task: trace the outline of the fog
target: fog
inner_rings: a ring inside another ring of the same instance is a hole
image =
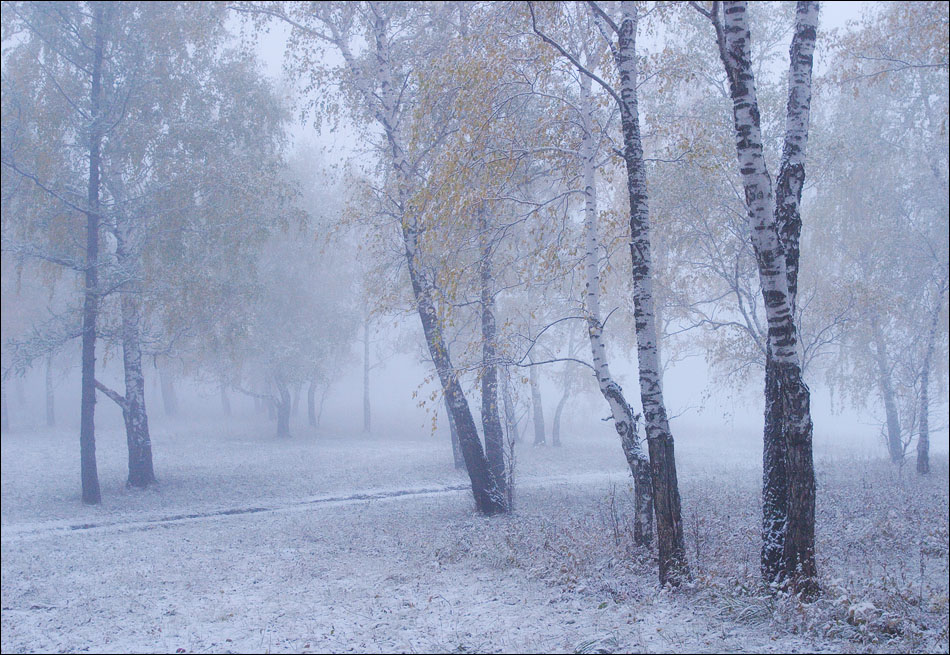
[[[948,7],[946,3],[296,2],[192,3],[4,2],[2,43],[2,401],[3,651],[242,652],[489,652],[948,651],[948,241]]]

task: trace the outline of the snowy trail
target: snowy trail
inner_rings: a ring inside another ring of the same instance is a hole
[[[368,502],[430,497],[470,491],[470,483],[400,488],[382,488],[361,489],[343,494],[324,494],[293,500],[264,501],[253,504],[160,515],[150,514],[93,522],[74,522],[55,520],[4,525],[0,534],[0,542],[13,542],[45,538],[67,534],[77,534],[93,532],[132,532],[148,530],[185,523],[244,516],[252,514],[271,514],[306,511],[320,505],[341,506]],[[617,476],[612,473],[587,473],[528,477],[516,483],[516,488],[537,488],[560,484],[593,484],[613,481]]]

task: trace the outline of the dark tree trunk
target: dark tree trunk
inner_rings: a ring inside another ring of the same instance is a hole
[[[45,385],[46,395],[46,423],[48,427],[55,427],[55,398],[53,382],[53,355],[48,355],[46,365]]]
[[[769,326],[766,371],[766,421],[763,451],[763,530],[762,571],[766,582],[788,587],[809,597],[818,593],[817,574],[814,549],[815,487],[809,390],[802,379],[795,311],[801,224],[799,207],[804,179],[804,159],[808,133],[813,55],[817,31],[818,5],[814,2],[799,2],[791,47],[785,139],[780,174],[775,195],[765,161],[752,61],[750,32],[745,2],[724,2],[707,13],[714,25],[719,53],[727,73],[732,101],[738,167],[742,177],[760,283]]]
[[[101,498],[95,452],[95,404],[96,400],[95,371],[96,362],[95,355],[98,308],[99,303],[98,280],[100,165],[100,151],[102,138],[101,113],[101,81],[104,52],[105,17],[103,4],[95,3],[92,8],[95,24],[95,36],[90,104],[92,123],[90,127],[88,192],[87,199],[85,283],[82,330],[81,422],[80,437],[82,493],[82,501],[87,504],[100,504]]]
[[[481,384],[483,429],[485,437],[485,451],[491,473],[494,479],[496,491],[500,497],[499,503],[508,505],[507,474],[505,460],[504,434],[500,418],[498,403],[498,379],[496,359],[496,326],[494,314],[495,304],[493,281],[491,241],[488,234],[489,228],[486,209],[483,205],[479,210],[479,225],[481,257],[479,263],[481,294],[482,361],[483,369]]]
[[[365,434],[371,432],[371,416],[370,393],[370,360],[369,315],[364,316],[363,331],[363,430]]]
[[[532,411],[534,431],[533,446],[542,446],[546,445],[546,435],[539,378],[538,367],[533,365],[534,359],[529,359],[532,364],[529,368],[529,377],[532,400]]]
[[[473,495],[478,512],[488,516],[507,512],[506,498],[498,492],[498,486],[485,455],[471,411],[453,366],[443,337],[439,318],[432,297],[432,289],[417,266],[418,240],[414,226],[407,221],[403,227],[408,269],[416,303],[430,355],[440,379],[449,411],[453,416],[460,446],[471,483]]]

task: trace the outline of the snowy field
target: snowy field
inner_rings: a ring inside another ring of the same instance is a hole
[[[754,433],[732,440],[694,437],[700,430],[681,429],[677,454],[693,583],[675,593],[657,589],[654,562],[632,546],[628,474],[616,439],[567,435],[562,449],[518,447],[515,514],[491,519],[476,517],[464,474],[451,468],[451,453],[443,436],[394,439],[299,430],[292,440],[276,441],[271,424],[232,421],[160,426],[153,430],[159,486],[143,492],[125,488],[124,434],[101,430],[98,451],[103,504],[84,508],[80,503],[75,432],[16,432],[2,436],[2,652],[312,652],[335,651],[380,652],[744,652],[946,652],[948,648],[948,470],[946,454],[937,454],[929,479],[820,439],[817,444],[819,564],[825,593],[811,605],[765,594],[758,584],[759,456]]]

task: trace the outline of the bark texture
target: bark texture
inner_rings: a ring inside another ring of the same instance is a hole
[[[751,43],[746,2],[723,2],[721,19],[715,4],[712,17],[721,58],[727,74],[732,101],[738,164],[749,214],[751,238],[755,253],[768,323],[763,460],[763,528],[762,571],[765,581],[811,596],[818,592],[814,547],[815,489],[809,390],[802,379],[797,330],[794,319],[801,224],[799,207],[804,176],[804,160],[810,109],[812,61],[817,31],[818,5],[814,2],[799,2],[791,48],[785,144],[776,197],[764,158],[759,114],[751,58]]]
[[[658,355],[653,290],[653,279],[648,198],[638,111],[636,38],[637,34],[637,16],[635,2],[621,2],[622,21],[619,26],[617,46],[613,52],[620,76],[621,118],[630,212],[630,247],[634,288],[634,313],[636,328],[641,403],[649,450],[659,557],[659,576],[662,584],[677,585],[690,577],[686,554],[675,460],[674,445],[664,401]]]
[[[584,181],[585,210],[584,217],[585,243],[585,268],[586,280],[585,301],[588,335],[591,347],[593,365],[599,388],[610,409],[615,428],[619,436],[623,453],[633,476],[635,493],[634,531],[635,541],[638,545],[651,545],[653,536],[653,493],[651,472],[649,460],[641,445],[637,428],[637,419],[620,386],[611,376],[603,336],[600,303],[600,247],[595,169],[596,145],[594,141],[593,104],[589,77],[580,79],[584,129],[581,151]]]

